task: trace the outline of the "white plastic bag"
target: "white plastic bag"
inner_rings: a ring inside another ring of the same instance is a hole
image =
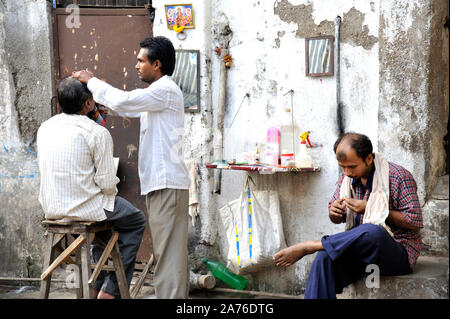
[[[247,190],[242,192],[239,198],[228,203],[218,211],[225,226],[226,235],[228,243],[227,268],[231,271],[237,274],[243,274],[247,272],[255,272],[266,267],[274,266],[273,255],[281,249],[286,247],[280,212],[279,200],[277,191],[252,191],[247,182]]]

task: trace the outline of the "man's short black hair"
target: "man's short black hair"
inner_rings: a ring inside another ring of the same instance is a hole
[[[162,65],[161,72],[165,75],[172,76],[175,66],[175,50],[172,43],[168,38],[161,36],[154,37],[150,37],[141,42],[140,45],[141,48],[147,48],[147,54],[148,60],[152,63],[159,59]]]
[[[358,133],[353,132],[349,132],[341,135],[336,141],[333,148],[335,155],[338,145],[345,139],[349,144],[352,149],[354,149],[357,156],[364,160],[366,159],[368,155],[373,153],[373,148],[372,144],[370,140],[366,135]]]
[[[77,114],[83,109],[83,105],[87,99],[92,98],[92,94],[87,87],[87,85],[81,82],[77,79],[70,76],[60,80],[58,83],[57,88],[58,101],[62,111],[67,114]]]

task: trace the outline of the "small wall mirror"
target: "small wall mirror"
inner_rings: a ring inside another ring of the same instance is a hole
[[[334,74],[334,36],[320,36],[318,37],[314,37],[306,38],[305,41],[306,51],[305,49],[306,67],[306,76],[314,77],[333,76]]]
[[[179,49],[175,50],[176,56],[176,62],[174,71],[172,75],[173,80],[175,81],[182,91],[184,99],[185,112],[196,112],[200,111],[200,94],[199,90],[200,84],[200,54],[199,50],[183,50]]]

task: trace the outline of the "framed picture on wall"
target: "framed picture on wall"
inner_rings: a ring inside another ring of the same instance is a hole
[[[174,26],[182,26],[186,29],[190,29],[195,28],[194,19],[194,14],[192,4],[175,4],[171,5],[165,5],[165,10],[167,26],[169,29],[173,29]]]

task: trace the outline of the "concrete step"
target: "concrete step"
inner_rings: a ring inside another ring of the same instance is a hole
[[[423,214],[423,227],[421,230],[422,240],[424,244],[421,253],[422,255],[437,256],[449,256],[449,241],[448,237],[449,233],[449,200],[442,200],[430,199],[425,205],[422,210]]]
[[[449,230],[449,175],[445,175],[440,177],[430,199],[427,201],[422,209],[423,217],[423,223],[424,227],[421,231],[424,245],[421,253],[422,255],[439,256],[449,256],[449,239],[448,241]]]
[[[449,293],[448,289],[449,283],[449,257],[444,257],[419,256],[414,270],[411,274],[400,276],[384,276],[380,277],[379,288],[366,288],[366,277],[357,282],[345,288],[343,293],[350,299],[449,299]]]
[[[440,177],[439,178],[431,196],[432,199],[448,200],[449,198],[449,175],[444,175]]]

